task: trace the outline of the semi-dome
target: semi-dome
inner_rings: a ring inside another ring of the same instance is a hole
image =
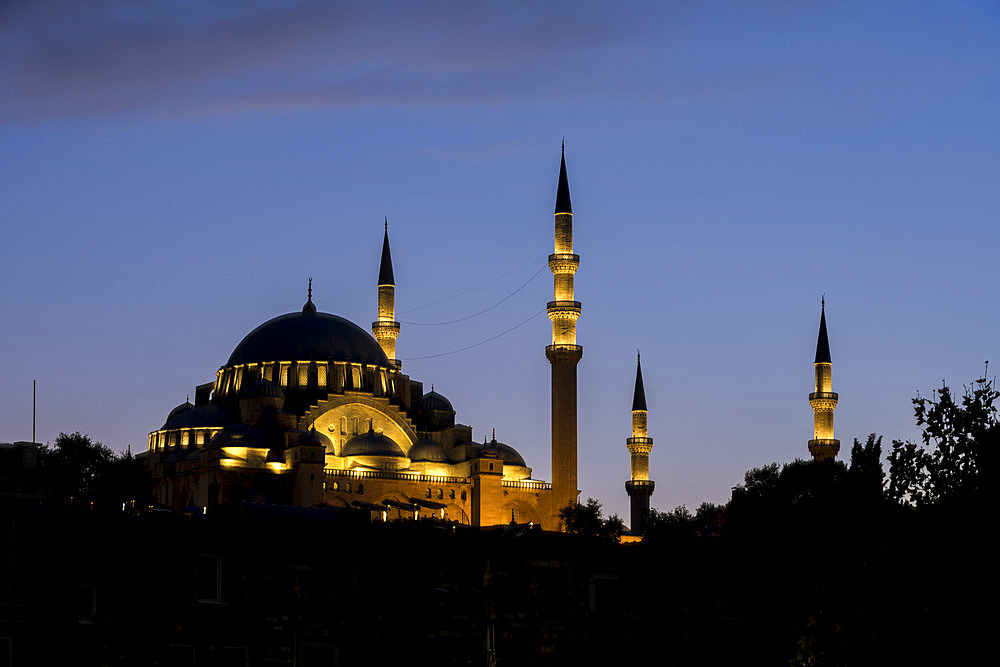
[[[345,444],[341,453],[342,457],[357,456],[382,456],[405,457],[404,453],[398,444],[382,434],[376,433],[371,429],[366,433],[355,436]]]
[[[224,426],[230,423],[230,418],[223,409],[215,405],[208,405],[194,406],[189,402],[185,402],[171,411],[160,430],[187,428],[200,428]]]
[[[164,424],[161,428],[161,430],[169,428],[178,428],[171,425],[172,421],[178,419],[183,414],[189,411],[194,407],[188,399],[185,402],[177,406],[170,411]]]
[[[447,462],[448,458],[442,446],[438,443],[432,440],[424,438],[420,440],[411,447],[408,456],[412,462],[431,462],[440,463]]]
[[[503,460],[506,465],[527,467],[526,463],[521,455],[512,447],[504,443],[496,441],[495,435],[491,441],[480,446],[480,451],[485,453],[490,450],[495,451],[496,455]]]
[[[227,362],[228,366],[257,362],[290,361],[348,361],[389,366],[389,361],[375,339],[361,328],[347,320],[336,315],[306,310],[302,312],[291,313],[274,318],[259,326],[247,335],[235,349]]]

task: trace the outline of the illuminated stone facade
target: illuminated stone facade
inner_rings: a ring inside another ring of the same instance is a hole
[[[546,347],[546,356],[551,365],[551,410],[552,512],[549,524],[558,525],[560,508],[576,503],[579,495],[577,473],[577,379],[576,368],[583,355],[583,347],[576,344],[576,324],[581,312],[581,303],[574,300],[574,276],[579,266],[580,256],[573,253],[573,217],[564,152],[563,148],[555,209],[555,237],[554,252],[548,259],[554,282],[554,300],[547,303],[547,312],[552,324],[552,344]]]
[[[630,525],[633,533],[640,534],[645,530],[650,511],[650,499],[656,483],[649,478],[649,455],[653,446],[653,439],[648,437],[647,422],[648,415],[641,369],[641,361],[637,354],[637,364],[635,385],[632,409],[632,436],[625,441],[630,455],[630,478],[625,484],[626,491],[630,499]]]
[[[563,155],[557,192],[555,251],[548,259],[556,287],[547,311],[553,323],[552,343],[545,350],[552,367],[552,485],[532,478],[532,470],[515,449],[495,439],[474,442],[472,427],[455,422],[455,411],[447,398],[405,375],[395,352],[401,325],[395,320],[395,286],[386,224],[377,289],[377,315],[371,335],[345,319],[316,310],[311,286],[303,310],[273,318],[247,335],[216,374],[215,382],[197,386],[194,403],[186,402],[171,411],[162,427],[150,433],[146,460],[155,477],[157,500],[164,505],[203,510],[239,500],[358,508],[369,511],[374,520],[431,517],[476,526],[531,522],[551,530],[559,529],[558,509],[577,500],[576,365],[583,353],[574,332],[581,305],[574,300],[573,276],[580,262],[572,246],[572,215]]]
[[[834,410],[838,402],[838,394],[832,391],[832,364],[825,317],[825,298],[821,303],[821,316],[814,367],[815,377],[815,391],[809,394],[809,400],[814,412],[814,437],[808,443],[809,452],[817,462],[836,458],[840,448],[840,441],[834,438]]]

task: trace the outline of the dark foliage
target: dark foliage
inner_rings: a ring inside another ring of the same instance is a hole
[[[946,384],[933,393],[933,398],[916,397],[913,401],[917,425],[922,427],[921,443],[894,440],[888,457],[889,467],[888,495],[893,501],[924,507],[940,503],[957,504],[981,502],[996,477],[996,451],[1000,433],[998,429],[996,400],[1000,396],[994,381],[984,377],[965,388],[959,400]]]
[[[113,511],[147,505],[151,497],[152,479],[144,464],[130,453],[117,455],[104,445],[79,432],[70,434],[60,433],[51,447],[43,446],[40,451],[41,482],[49,508],[70,507]]]
[[[617,542],[621,537],[624,527],[623,521],[616,514],[605,518],[602,509],[602,504],[594,498],[588,498],[586,504],[572,504],[561,509],[559,515],[562,522],[568,532],[582,536],[597,537]]]

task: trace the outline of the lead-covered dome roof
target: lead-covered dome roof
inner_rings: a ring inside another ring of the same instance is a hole
[[[348,361],[389,366],[389,361],[375,339],[361,328],[346,319],[328,313],[314,312],[307,308],[302,312],[291,313],[274,318],[262,324],[248,334],[235,349],[227,362],[227,366],[257,362],[284,361]]]
[[[495,453],[497,457],[502,459],[506,465],[527,467],[526,463],[521,455],[511,446],[496,440],[494,436],[491,442],[482,444],[479,449],[483,453],[490,452]]]
[[[448,458],[442,446],[438,443],[432,440],[424,438],[420,440],[411,447],[408,453],[408,457],[414,462],[447,462]]]
[[[418,405],[418,409],[422,411],[431,411],[435,410],[442,411],[455,412],[453,407],[449,400],[445,397],[433,390],[423,395],[419,401]]]
[[[345,444],[341,453],[342,457],[355,456],[383,456],[404,457],[405,455],[399,445],[387,437],[370,429],[367,433],[355,436]]]
[[[219,406],[210,404],[198,406],[194,406],[189,402],[185,402],[171,411],[160,430],[184,428],[199,428],[225,426],[231,421],[226,412]]]

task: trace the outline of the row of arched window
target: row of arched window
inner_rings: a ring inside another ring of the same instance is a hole
[[[338,362],[268,362],[238,365],[234,367],[221,369],[217,373],[215,392],[221,396],[238,393],[245,384],[249,384],[262,378],[275,383],[283,388],[348,390],[370,391],[378,395],[392,395],[394,391],[392,378],[386,370],[378,367]]]
[[[324,491],[328,488],[334,491],[343,491],[347,493],[355,492],[360,495],[364,495],[364,487],[363,483],[357,483],[355,491],[352,491],[352,486],[351,482],[344,482],[342,486],[339,481],[335,481],[328,483],[324,483]]]
[[[431,487],[427,487],[425,491],[425,497],[429,499],[436,497],[437,499],[442,500],[445,498],[445,491],[441,488],[434,490]],[[454,500],[456,497],[456,493],[454,489],[448,491],[449,499]],[[463,502],[467,500],[467,494],[465,490],[460,491],[460,498]]]
[[[220,428],[212,429],[183,429],[151,432],[149,436],[149,450],[154,451],[181,447],[185,448],[193,446],[202,447],[209,441]]]

